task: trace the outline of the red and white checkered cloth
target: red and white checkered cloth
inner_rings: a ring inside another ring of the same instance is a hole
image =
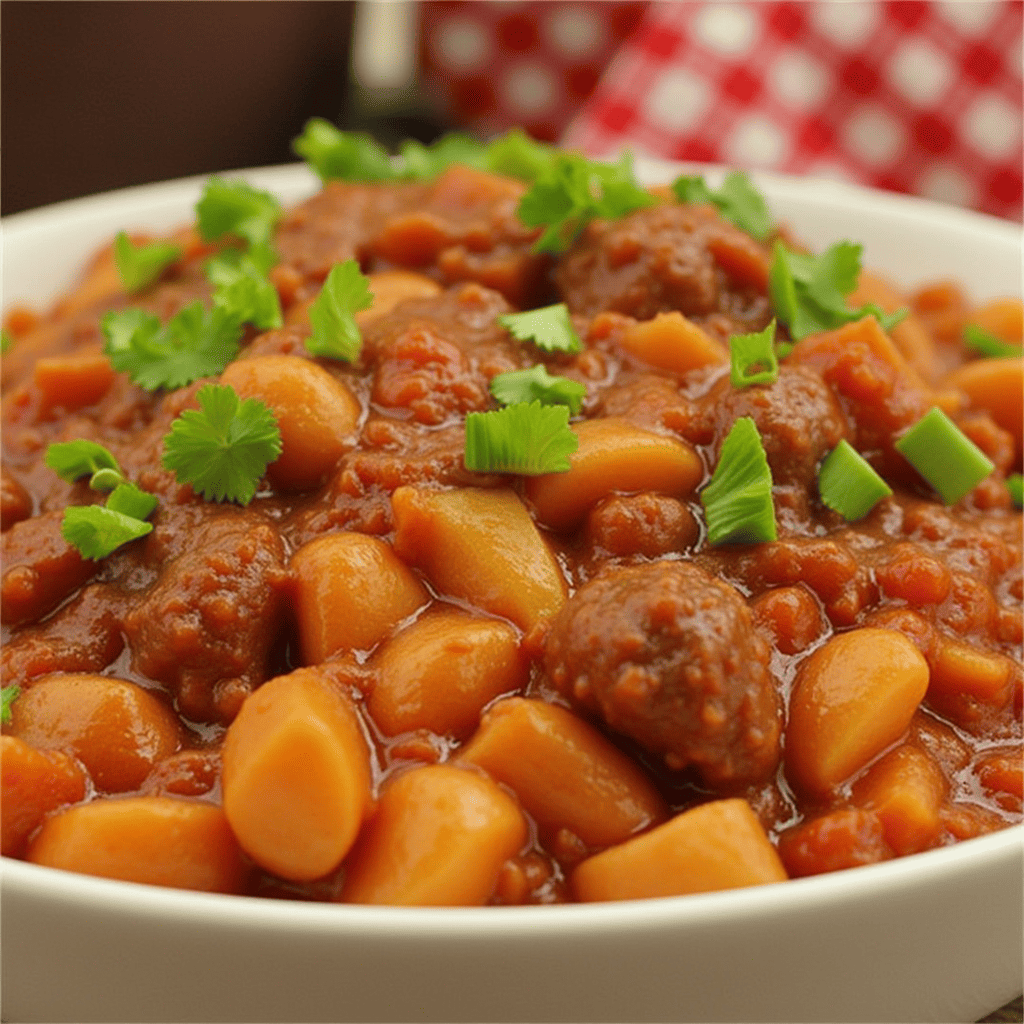
[[[792,173],[839,177],[873,186],[945,200],[1008,218],[1022,218],[1022,0],[764,0],[742,4],[683,0],[652,3],[435,2],[423,5],[425,76],[457,122],[481,131],[499,131],[520,123],[535,135],[601,155],[628,145],[637,153]]]

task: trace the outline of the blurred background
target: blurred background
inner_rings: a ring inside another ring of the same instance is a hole
[[[0,7],[0,197],[4,214],[123,185],[294,160],[289,144],[310,116],[323,116],[341,127],[366,129],[391,146],[408,135],[426,142],[453,128],[487,137],[517,124],[544,141],[561,141],[599,156],[629,146],[637,153],[847,179],[955,203],[1003,217],[1021,220],[1021,0],[764,0],[742,3],[639,0],[159,0],[5,0]]]

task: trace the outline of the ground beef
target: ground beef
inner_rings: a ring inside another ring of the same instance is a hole
[[[750,609],[736,590],[689,563],[666,561],[612,570],[581,587],[555,619],[547,639],[544,662],[547,673],[561,693],[602,718],[613,730],[633,738],[675,770],[694,765],[707,784],[726,791],[765,779],[778,764],[782,711],[768,670],[769,650],[756,632]]]

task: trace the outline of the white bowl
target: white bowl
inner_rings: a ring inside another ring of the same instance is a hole
[[[207,1021],[428,1020],[973,1021],[1021,991],[1024,826],[896,861],[772,886],[677,898],[598,905],[462,909],[406,909],[296,903],[175,891],[74,875],[5,859],[2,864],[2,1019],[12,1021]],[[776,214],[813,246],[847,237],[865,244],[865,263],[909,285],[940,277],[956,277],[976,300],[1021,291],[1021,231],[1016,225],[934,204],[835,184],[756,175]],[[162,229],[187,219],[204,180],[199,178],[117,192],[13,216],[3,224],[3,301],[43,302],[67,286],[85,255],[121,227]],[[302,167],[281,167],[243,175],[291,203],[317,185]],[[679,166],[643,161],[638,168],[646,181],[671,180]]]

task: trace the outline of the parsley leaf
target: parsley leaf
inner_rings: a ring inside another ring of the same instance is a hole
[[[222,307],[241,323],[249,322],[264,330],[276,329],[284,323],[278,292],[251,254],[232,250],[226,250],[206,262],[204,270],[208,279],[215,287],[213,298],[214,305]]]
[[[871,302],[853,310],[846,305],[846,297],[855,289],[860,270],[862,246],[841,240],[819,255],[796,253],[777,240],[773,252],[774,257],[769,276],[769,293],[779,319],[787,325],[794,340],[799,340],[811,334],[833,329],[870,315],[875,316],[885,330],[891,330],[906,314],[906,309],[888,314]]]
[[[633,177],[631,156],[626,152],[615,165],[593,162],[576,153],[557,153],[548,165],[540,170],[533,185],[522,197],[517,208],[517,216],[528,227],[544,226],[544,230],[534,245],[534,251],[557,253],[567,249],[590,220],[597,218],[614,218],[656,203],[654,196],[638,184]]]
[[[11,684],[0,688],[0,723],[5,724],[9,724],[12,719],[12,706],[14,702],[21,693],[21,688],[16,684]]]
[[[334,180],[361,181],[390,181],[396,179],[399,173],[389,153],[367,133],[343,132],[322,118],[312,118],[307,122],[301,135],[292,142],[293,149],[323,181]]]
[[[584,384],[565,377],[549,375],[544,364],[536,364],[530,368],[498,374],[491,380],[489,389],[493,397],[504,406],[537,401],[545,405],[561,404],[568,407],[571,415],[578,415],[587,390]]]
[[[673,191],[680,202],[689,204],[696,203],[711,204],[728,220],[755,238],[763,241],[772,231],[774,222],[765,199],[744,172],[734,171],[726,175],[720,188],[715,192],[708,186],[703,178],[698,176],[682,176],[672,183]]]
[[[156,241],[138,246],[134,245],[126,232],[122,231],[115,237],[114,248],[115,265],[126,291],[133,293],[140,291],[157,279],[163,270],[181,256],[181,248],[169,242]]]
[[[558,352],[573,353],[581,351],[583,346],[574,329],[566,304],[561,303],[513,314],[505,314],[498,317],[498,322],[510,332],[517,341],[524,342],[532,342],[546,352]]]
[[[578,438],[568,425],[569,409],[564,405],[542,405],[539,401],[511,405],[497,411],[467,414],[464,461],[466,468],[473,471],[530,475],[569,471],[571,467],[568,456],[578,449]]]
[[[72,506],[65,509],[61,531],[64,538],[86,558],[97,560],[105,557],[124,544],[146,535],[152,531],[152,524],[111,508],[97,505]]]
[[[242,181],[230,181],[214,176],[207,182],[196,208],[200,235],[204,241],[214,241],[226,235],[235,235],[254,247],[265,248],[271,245],[274,229],[281,214],[280,203],[268,192],[257,189]]]
[[[731,361],[730,374],[731,382],[734,388],[740,388],[755,384],[771,384],[779,378],[778,360],[774,345],[776,323],[773,319],[770,324],[761,332],[733,335],[728,339]]]
[[[775,540],[777,535],[772,496],[772,478],[759,433],[752,418],[743,417],[736,420],[721,447],[718,463],[710,481],[700,494],[700,500],[705,510],[709,544],[734,543],[757,543]]]
[[[323,356],[351,362],[358,358],[362,342],[361,334],[355,320],[355,313],[372,306],[373,296],[369,289],[368,280],[361,272],[357,261],[350,259],[333,267],[309,311],[312,334],[305,342],[307,350],[315,356]]]
[[[268,464],[281,453],[281,438],[276,419],[270,409],[257,399],[240,400],[233,387],[209,384],[196,392],[200,410],[186,409],[173,422],[164,440],[163,466],[175,472],[178,483],[190,483],[196,491],[209,500],[230,500],[246,505],[251,501]]]
[[[127,373],[135,383],[150,391],[160,388],[175,389],[207,376],[219,374],[238,353],[242,326],[235,313],[217,305],[209,311],[198,301],[180,311],[163,329],[157,316],[140,309],[108,312],[100,322],[106,339],[104,351],[115,369]]]

